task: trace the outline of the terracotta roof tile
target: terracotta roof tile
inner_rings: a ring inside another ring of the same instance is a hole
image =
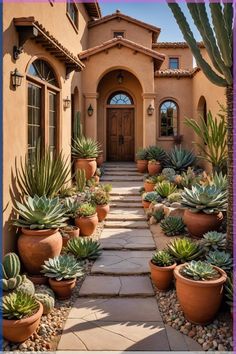
[[[158,42],[160,43],[155,43],[153,44],[153,48],[189,48],[188,44],[186,43],[188,42]],[[198,46],[201,48],[204,48],[204,46],[203,42],[198,42]]]
[[[196,67],[197,68],[189,69],[167,69],[159,70],[155,72],[155,77],[176,77],[174,78],[187,77],[192,78],[196,73],[200,71],[200,68]]]

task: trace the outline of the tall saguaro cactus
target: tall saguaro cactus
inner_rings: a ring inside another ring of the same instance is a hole
[[[210,7],[212,22],[212,27],[207,14],[205,3],[197,3],[193,1],[187,5],[194,22],[200,33],[207,52],[211,61],[212,66],[204,59],[184,14],[179,5],[171,0],[168,4],[184,37],[190,48],[196,60],[197,64],[202,70],[206,77],[214,84],[226,88],[227,108],[228,147],[228,180],[229,184],[227,222],[227,236],[229,245],[232,247],[233,237],[233,25],[234,15],[233,2],[226,2],[221,4],[221,2],[210,2]]]

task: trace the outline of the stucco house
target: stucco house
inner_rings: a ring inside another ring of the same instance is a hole
[[[52,150],[63,150],[66,156],[70,154],[70,146],[73,129],[73,122],[76,112],[80,112],[84,134],[100,141],[103,147],[105,161],[134,161],[137,148],[156,143],[169,150],[177,141],[181,141],[182,145],[190,148],[194,137],[192,131],[184,125],[184,116],[198,119],[199,113],[205,115],[209,108],[215,115],[218,111],[217,101],[225,103],[224,89],[215,86],[207,80],[199,68],[193,67],[193,58],[190,50],[186,43],[162,42],[158,40],[161,29],[128,16],[117,10],[116,13],[103,17],[98,2],[81,3],[74,1],[60,2],[49,0],[42,2],[3,3],[3,103],[4,135],[3,143],[4,151],[3,159],[4,169],[3,177],[4,235],[3,240],[5,252],[13,248],[15,241],[15,234],[8,221],[11,215],[12,197],[10,189],[14,180],[14,170],[15,160],[32,153],[40,136],[44,145],[49,145]],[[202,52],[206,51],[203,45],[199,43]]]

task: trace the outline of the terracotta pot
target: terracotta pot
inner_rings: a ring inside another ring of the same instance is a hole
[[[186,225],[191,237],[196,238],[202,238],[204,234],[210,231],[217,231],[219,228],[223,220],[223,215],[222,213],[216,214],[206,214],[202,212],[197,213],[193,213],[189,210],[185,210],[183,218],[183,220]]]
[[[155,184],[154,183],[146,182],[145,180],[144,185],[145,192],[150,192],[154,191]]]
[[[36,274],[40,274],[41,267],[45,260],[59,256],[62,248],[62,237],[58,229],[33,230],[22,228],[21,233],[18,239],[18,249],[21,260],[27,272],[34,275]]]
[[[174,275],[176,279],[176,287],[177,297],[186,318],[189,321],[196,324],[208,324],[213,320],[217,313],[220,307],[223,295],[223,285],[226,281],[227,277],[226,273],[221,269],[214,266],[214,268],[221,274],[220,278],[214,280],[206,281],[196,281],[183,277],[180,273],[181,269],[186,263],[180,265],[176,267],[174,271]]]
[[[138,171],[138,172],[143,173],[147,172],[147,168],[148,162],[147,160],[137,160],[136,164]]]
[[[151,175],[156,175],[160,173],[162,169],[161,166],[160,162],[156,161],[158,162],[152,163],[148,163],[148,173]]]
[[[39,325],[41,317],[43,313],[43,307],[41,303],[39,303],[39,309],[36,313],[29,317],[23,319],[17,320],[11,320],[3,319],[2,322],[3,332],[3,336],[7,341],[18,343],[23,342],[26,340],[35,332]]]
[[[110,208],[109,204],[105,204],[107,205],[97,205],[96,208],[98,219],[99,222],[104,221],[106,217],[109,212]]]
[[[97,165],[97,167],[99,167],[103,164],[104,160],[103,159],[103,155],[99,155],[96,159]]]
[[[143,208],[148,209],[151,203],[151,202],[146,201],[142,200],[142,202]]]
[[[44,285],[48,283],[48,278],[42,275],[37,275],[27,274],[27,278],[32,281],[35,285]]]
[[[71,238],[74,238],[79,237],[80,233],[80,229],[79,228],[74,226],[75,229],[72,229],[68,231],[66,230],[62,231],[67,235],[62,237],[63,241],[63,246],[66,247],[68,242]]]
[[[162,267],[156,265],[151,262],[153,261],[150,261],[149,264],[151,272],[151,277],[153,282],[157,288],[158,289],[164,291],[168,290],[171,286],[173,281],[174,275],[173,277],[173,272],[176,266],[176,263],[170,266]]]
[[[93,215],[88,217],[79,217],[75,218],[75,224],[80,228],[81,236],[91,236],[94,232],[97,226],[98,222],[98,218],[97,213]]]
[[[73,288],[74,288],[76,283],[76,279],[65,280],[57,281],[53,279],[49,278],[49,282],[50,286],[55,293],[58,299],[63,300],[69,299],[71,297]]]
[[[95,174],[97,166],[96,159],[94,158],[90,158],[86,159],[75,159],[75,163],[74,161],[75,166],[75,170],[80,169],[84,169],[86,174],[86,178],[87,180],[91,178]]]

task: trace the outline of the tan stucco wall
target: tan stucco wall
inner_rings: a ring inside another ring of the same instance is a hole
[[[166,56],[164,61],[161,67],[162,70],[169,68],[169,59],[170,57],[179,58],[179,68],[182,69],[192,69],[193,67],[193,57],[191,52],[189,48],[156,48],[154,47],[153,49],[158,52],[164,54]]]

